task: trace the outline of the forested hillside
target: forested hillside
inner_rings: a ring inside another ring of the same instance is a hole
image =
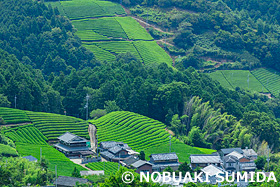
[[[167,47],[174,56],[189,54],[182,59],[178,57],[177,65],[188,67],[190,64],[199,68],[218,68],[250,69],[256,67],[262,66],[274,68],[280,71],[279,60],[280,48],[278,42],[279,42],[280,28],[279,26],[280,20],[279,12],[280,8],[278,1],[261,1],[257,0],[247,1],[221,0],[202,0],[188,1],[166,0],[130,1],[123,1],[131,11],[132,15],[137,16],[142,19],[161,28],[175,33],[175,37],[166,40],[174,45],[179,49],[175,49],[171,46]],[[191,57],[196,60],[189,60]],[[153,28],[150,32],[154,32]]]

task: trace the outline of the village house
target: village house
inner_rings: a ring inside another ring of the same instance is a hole
[[[189,160],[190,158],[190,164],[192,169],[194,169],[198,167],[202,167],[202,168],[212,164],[213,165],[220,167],[221,167],[222,163],[222,161],[219,155],[217,154],[192,154],[194,155],[190,155]]]
[[[243,155],[250,159],[250,160],[254,160],[253,161],[257,159],[258,155],[253,149],[248,149],[248,147],[244,148],[246,149],[242,149],[243,153]]]
[[[131,168],[136,169],[137,174],[138,173],[142,172],[147,173],[148,171],[151,175],[153,167],[153,166],[154,165],[149,162],[141,160],[139,160],[137,161],[132,164],[131,163]]]
[[[248,172],[253,171],[256,169],[256,165],[255,165],[254,161],[252,161],[245,156],[241,154],[236,151],[234,151],[228,154],[224,157],[224,168],[230,173],[236,171],[246,171]]]
[[[208,178],[211,184],[216,184],[218,179],[219,180],[221,179],[217,178],[217,175],[225,177],[226,171],[220,167],[218,167],[214,165],[211,164],[206,167],[201,169],[201,170],[204,174],[203,177],[203,181],[206,181],[206,173],[208,176]]]
[[[77,183],[82,184],[88,184],[92,183],[87,179],[81,178],[70,177],[66,176],[59,176],[54,183],[55,184],[57,184],[57,187],[75,187]]]
[[[55,148],[66,155],[67,156],[85,156],[92,155],[93,153],[91,149],[87,145],[87,140],[84,138],[77,136],[76,135],[69,132],[67,132],[62,135],[58,137],[59,142],[53,146],[55,147]]]
[[[123,165],[122,166],[130,168],[128,167],[132,166],[130,165],[138,161],[139,159],[136,157],[132,156],[122,161],[119,162]]]
[[[116,162],[123,161],[132,156],[134,156],[134,157],[140,153],[136,152],[129,147],[126,143],[120,142],[110,141],[106,141],[108,142],[101,142],[99,147],[98,150],[100,153],[101,157],[107,160],[108,161]]]
[[[223,160],[225,156],[226,156],[234,151],[235,151],[243,155],[243,152],[241,148],[224,148],[226,149],[222,149],[217,152],[220,154],[222,160]]]
[[[178,155],[177,157],[176,153],[163,153],[161,154],[152,154],[148,157],[150,157],[150,163],[153,164],[153,171],[158,171],[160,172],[164,170],[165,168],[170,167],[175,171],[177,170],[180,164],[178,160]]]

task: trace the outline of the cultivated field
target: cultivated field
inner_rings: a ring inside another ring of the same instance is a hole
[[[37,112],[32,112],[28,111],[25,113],[27,113],[35,127],[39,129],[45,137],[49,140],[57,140],[57,136],[58,137],[66,132],[70,132],[75,134],[79,136],[86,137],[88,138],[88,123],[81,119],[80,119],[73,117],[60,115],[56,114]]]
[[[14,124],[30,122],[30,119],[25,112],[26,111],[16,109],[0,107],[0,115],[4,120],[6,123],[7,124]]]
[[[92,18],[109,16],[113,16],[117,14],[125,14],[124,10],[119,4],[108,1],[85,0],[72,0],[70,1],[60,1],[66,15],[71,19]]]
[[[218,70],[218,71],[211,73],[210,72],[210,77],[215,80],[219,81],[221,84],[223,86],[230,89],[234,89],[237,87],[243,88],[246,89],[253,91],[262,92],[268,92],[268,90],[263,86],[259,80],[258,81],[252,73],[251,75],[251,72],[247,70]],[[248,82],[249,79],[249,84]]]
[[[100,170],[104,170],[104,171],[106,175],[113,174],[118,170],[118,163],[112,162],[93,162],[95,163],[90,163],[86,164],[86,167],[91,168],[89,169],[97,171]]]
[[[122,141],[128,144],[131,148],[137,150],[135,151],[140,151],[146,148],[149,148],[163,144],[169,143],[169,135],[165,128],[166,126],[162,123],[158,121],[135,113],[122,111],[113,112],[96,120],[89,121],[97,127],[97,131],[99,142],[104,141]],[[174,138],[172,138],[172,142],[179,141]]]
[[[278,97],[280,92],[280,73],[274,70],[270,69],[259,68],[259,69],[252,71],[252,74],[268,89],[270,93],[271,93],[275,96]]]
[[[14,156],[14,157],[18,156],[18,152],[17,154],[16,149],[9,146],[8,145],[0,144],[0,157],[7,157]]]

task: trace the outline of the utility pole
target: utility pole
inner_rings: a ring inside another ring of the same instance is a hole
[[[89,95],[87,93],[86,100],[86,120],[88,120],[88,112],[89,104],[88,103],[89,99]]]
[[[15,109],[16,107],[16,102],[17,98],[15,94]]]
[[[171,152],[171,134],[169,137],[169,145],[170,143],[169,149],[170,154]]]
[[[269,146],[268,144],[267,151],[267,169],[269,169],[269,160],[270,162],[269,153]]]
[[[57,165],[55,165],[55,171],[56,179],[55,186],[57,187]]]

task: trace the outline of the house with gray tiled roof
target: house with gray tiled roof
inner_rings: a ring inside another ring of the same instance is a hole
[[[175,171],[176,170],[177,170],[180,164],[177,156],[176,153],[163,153],[159,154],[152,154],[148,157],[150,157],[150,163],[153,164],[153,171],[158,171],[160,172],[164,170],[165,168],[170,167]]]
[[[53,146],[55,147],[55,148],[66,155],[67,156],[85,156],[92,155],[93,153],[90,147],[87,146],[87,140],[84,138],[78,136],[69,132],[67,132],[62,135],[58,137],[59,142]]]
[[[190,164],[192,169],[194,169],[198,167],[205,167],[209,165],[214,165],[220,167],[221,167],[222,163],[223,163],[219,155],[217,154],[193,154],[189,157],[190,160]]]
[[[233,152],[234,151],[238,152],[238,153],[243,155],[243,152],[241,148],[224,148],[226,149],[222,149],[217,152],[220,154],[220,155],[223,160],[223,156],[224,157],[229,154]]]
[[[138,173],[142,172],[146,173],[149,172],[151,174],[153,170],[153,164],[152,164],[149,162],[141,160],[139,160],[137,161],[132,164],[131,163],[131,168],[136,169],[137,174]]]
[[[258,155],[253,149],[248,149],[248,147],[244,148],[246,149],[242,149],[243,152],[243,156],[244,155],[249,158],[249,159],[254,161],[255,160],[257,159]]]
[[[77,183],[82,184],[87,184],[87,183],[91,184],[91,183],[88,179],[80,178],[71,177],[65,176],[60,176],[54,181],[54,184],[58,185],[56,186],[58,187],[75,187]]]

